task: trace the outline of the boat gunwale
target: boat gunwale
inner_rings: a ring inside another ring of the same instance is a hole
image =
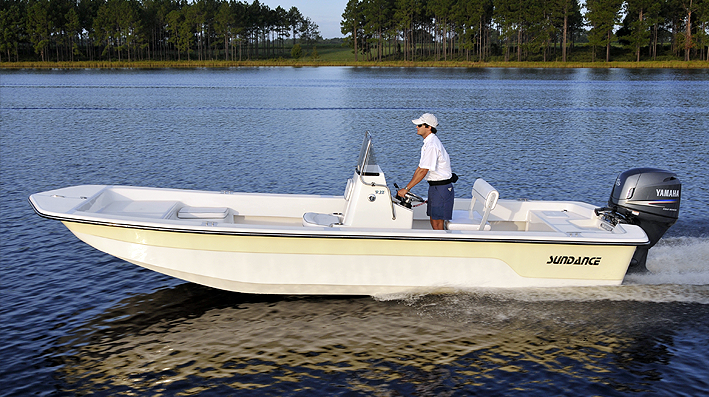
[[[444,242],[517,243],[561,245],[586,245],[609,246],[646,246],[651,243],[647,239],[643,242],[623,240],[619,238],[615,241],[579,240],[578,237],[574,239],[537,239],[499,236],[495,238],[447,233],[440,236],[422,236],[410,235],[402,236],[366,234],[366,231],[360,230],[363,234],[339,234],[270,232],[256,229],[252,231],[241,231],[220,229],[210,230],[202,228],[198,229],[144,225],[136,223],[103,221],[48,214],[40,211],[30,197],[28,200],[36,214],[43,218],[64,222],[123,228],[162,232],[230,236],[252,236],[282,238],[309,238],[332,239],[359,239],[404,241],[408,240],[421,241],[435,241]],[[324,231],[329,228],[323,228]]]

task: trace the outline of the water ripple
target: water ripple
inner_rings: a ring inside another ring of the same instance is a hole
[[[578,70],[359,68],[242,68],[218,70],[0,70],[1,231],[0,380],[5,395],[175,395],[203,393],[213,395],[535,395],[618,394],[701,395],[709,388],[706,365],[709,328],[708,190],[706,182],[709,71],[659,70]],[[476,177],[485,177],[507,198],[579,200],[604,205],[617,174],[632,167],[651,166],[677,171],[684,186],[680,220],[650,253],[647,264],[655,273],[630,276],[618,287],[504,291],[479,289],[444,295],[411,295],[371,298],[250,296],[209,289],[146,270],[101,253],[79,241],[62,224],[37,217],[26,201],[31,193],[80,184],[120,184],[209,190],[341,194],[352,171],[364,129],[373,132],[377,157],[390,182],[406,183],[414,170],[421,144],[410,121],[426,111],[435,112],[442,124],[439,130],[460,179],[455,193],[466,198]]]

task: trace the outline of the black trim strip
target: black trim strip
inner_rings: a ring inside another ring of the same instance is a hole
[[[377,172],[368,172],[360,173],[362,172],[358,169],[357,168],[356,172],[358,175],[367,176],[378,176],[381,174]]]
[[[644,246],[649,245],[649,241],[645,243],[623,243],[575,241],[512,239],[470,238],[448,238],[404,236],[347,235],[320,235],[314,234],[308,235],[281,233],[232,232],[221,230],[210,231],[208,230],[196,230],[162,227],[155,227],[139,225],[124,224],[111,222],[93,221],[44,214],[38,210],[30,200],[30,203],[37,214],[44,218],[58,221],[103,226],[164,232],[198,234],[213,235],[236,236],[248,236],[293,238],[350,239],[383,240],[392,240],[399,241],[403,240],[426,241],[465,242],[487,242],[541,244],[584,245],[615,246]]]

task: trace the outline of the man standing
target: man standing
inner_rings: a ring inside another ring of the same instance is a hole
[[[438,120],[433,114],[425,113],[419,118],[411,121],[416,125],[417,132],[423,139],[423,145],[421,149],[421,155],[419,164],[411,180],[405,187],[397,191],[397,195],[402,197],[424,178],[429,182],[427,214],[430,218],[431,227],[435,230],[443,230],[446,220],[452,220],[454,196],[453,182],[457,179],[452,172],[449,156],[436,134],[437,132]]]

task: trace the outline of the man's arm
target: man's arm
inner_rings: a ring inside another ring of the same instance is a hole
[[[414,186],[423,180],[427,174],[429,170],[418,166],[411,180],[406,186],[406,187],[401,189],[397,191],[397,196],[404,197],[407,192],[411,190]]]

